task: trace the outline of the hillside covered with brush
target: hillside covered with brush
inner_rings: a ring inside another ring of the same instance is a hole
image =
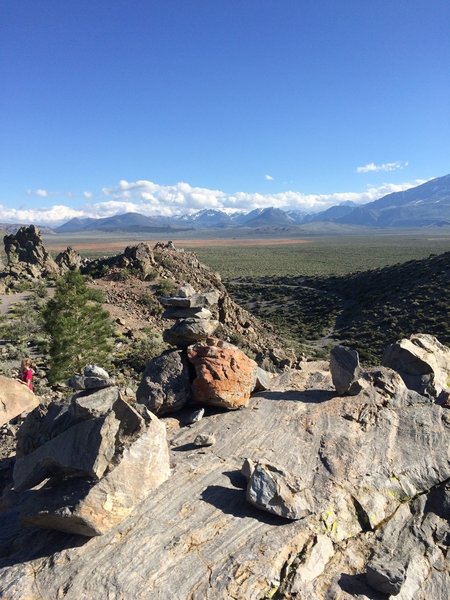
[[[450,342],[450,252],[420,260],[414,260],[401,264],[343,276],[323,277],[288,277],[251,279],[241,278],[227,282],[227,287],[235,300],[255,314],[273,323],[295,343],[303,346],[313,352],[320,352],[337,342],[343,343],[358,350],[363,361],[372,364],[379,362],[384,347],[395,340],[416,332],[425,332],[433,334],[446,344]]]

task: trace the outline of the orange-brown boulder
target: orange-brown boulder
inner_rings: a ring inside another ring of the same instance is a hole
[[[192,397],[194,401],[203,404],[231,409],[237,409],[247,405],[252,391],[255,387],[256,382],[257,364],[249,358],[239,349],[233,345],[214,338],[209,338],[204,342],[188,347],[188,359],[195,366],[196,376],[192,384]]]
[[[25,412],[29,412],[39,405],[39,401],[33,392],[29,390],[27,386],[19,381],[14,379],[8,378],[4,376],[0,376],[0,427],[17,416]]]

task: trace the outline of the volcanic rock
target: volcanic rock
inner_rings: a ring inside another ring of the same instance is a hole
[[[82,262],[81,256],[73,248],[69,246],[68,248],[56,256],[55,262],[59,268],[60,272],[63,273],[67,271],[72,271],[80,269]]]
[[[5,252],[7,256],[8,264],[8,269],[11,275],[18,276],[25,276],[33,278],[38,278],[42,276],[54,276],[59,274],[59,268],[55,262],[43,246],[39,230],[33,225],[18,228],[15,234],[5,235],[4,240]]]
[[[31,390],[24,384],[16,380],[0,375],[0,426],[6,423],[12,419],[23,413],[29,412],[39,406],[39,400]]]
[[[192,395],[194,402],[231,409],[236,409],[247,405],[251,393],[255,387],[257,367],[256,363],[235,346],[214,338],[209,338],[206,343],[197,344],[188,348],[188,359],[195,366],[196,376],[192,384]]]
[[[136,393],[136,401],[144,405],[155,414],[166,414],[177,411],[185,405],[190,399],[190,385],[189,364],[184,353],[179,350],[168,350],[161,355],[152,359],[148,362],[140,384]]]

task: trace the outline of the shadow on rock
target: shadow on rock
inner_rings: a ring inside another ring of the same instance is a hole
[[[211,485],[206,488],[201,494],[202,500],[216,507],[224,512],[238,518],[252,518],[269,525],[276,525],[280,526],[292,524],[292,521],[264,512],[253,507],[246,501],[245,492],[241,489],[236,489],[228,488],[223,486]]]
[[[325,403],[338,395],[335,391],[321,390],[313,390],[301,391],[294,390],[283,392],[276,392],[272,391],[268,392],[261,392],[260,395],[267,399],[277,401],[294,401],[312,404]]]
[[[386,600],[388,596],[374,590],[368,585],[364,574],[357,574],[353,575],[347,574],[342,574],[338,582],[341,589],[352,596],[361,595],[371,600]]]
[[[0,568],[6,567],[34,560],[40,558],[45,558],[67,549],[79,547],[88,543],[91,539],[84,536],[35,528],[23,529],[20,523],[20,516],[18,511],[8,511],[0,515]]]

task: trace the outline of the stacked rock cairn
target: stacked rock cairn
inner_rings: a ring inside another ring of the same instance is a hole
[[[204,340],[213,335],[219,325],[219,321],[213,319],[211,309],[217,305],[219,298],[219,291],[212,291],[204,293],[197,293],[191,284],[187,284],[180,287],[174,297],[161,297],[160,302],[165,308],[163,318],[175,320],[175,324],[164,332],[163,337],[164,341],[174,346],[184,349],[191,345]]]

